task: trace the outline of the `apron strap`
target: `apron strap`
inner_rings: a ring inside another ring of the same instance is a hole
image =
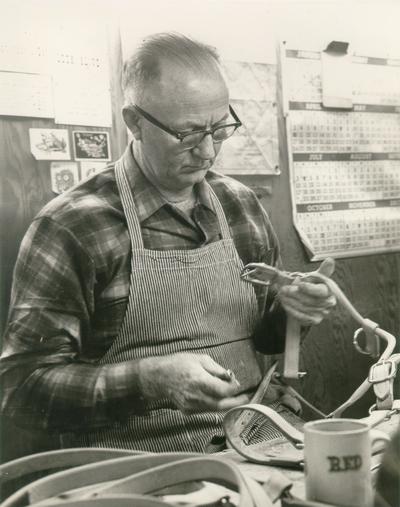
[[[221,229],[222,239],[231,239],[230,229],[228,223],[226,216],[224,212],[221,204],[217,196],[209,183],[205,182],[207,187],[208,187],[212,202],[214,206],[216,213]]]
[[[117,185],[120,193],[122,205],[127,222],[128,229],[131,240],[132,248],[143,250],[144,246],[140,224],[136,211],[136,209],[131,189],[127,177],[124,166],[123,160],[121,157],[115,164],[115,172]]]
[[[122,157],[115,164],[115,170],[117,185],[120,192],[123,209],[127,220],[128,229],[130,234],[132,245],[136,245],[136,249],[144,249],[144,245],[141,230],[140,223],[137,216],[135,205],[131,189],[127,177]],[[214,206],[221,229],[221,233],[222,239],[231,239],[230,229],[224,212],[221,204],[216,194],[208,182],[205,182],[210,194],[211,199]]]

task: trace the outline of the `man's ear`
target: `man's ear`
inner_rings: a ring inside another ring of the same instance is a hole
[[[141,140],[141,128],[139,123],[141,118],[139,114],[134,110],[128,107],[124,106],[122,110],[122,113],[125,123],[135,139],[136,140]]]

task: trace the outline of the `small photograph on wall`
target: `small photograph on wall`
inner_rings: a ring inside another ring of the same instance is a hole
[[[74,151],[76,160],[85,161],[89,160],[106,161],[111,159],[109,136],[108,132],[94,131],[73,131],[73,137]]]
[[[68,131],[67,129],[30,128],[29,131],[31,153],[35,158],[37,160],[70,160],[71,158]]]
[[[76,162],[52,162],[50,168],[52,189],[54,193],[59,194],[63,193],[71,188],[77,184],[79,180],[78,166]]]

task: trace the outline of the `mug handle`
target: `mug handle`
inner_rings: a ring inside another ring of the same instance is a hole
[[[371,449],[371,454],[374,455],[380,453],[384,451],[387,443],[390,441],[390,437],[385,433],[382,431],[374,429],[370,429]]]

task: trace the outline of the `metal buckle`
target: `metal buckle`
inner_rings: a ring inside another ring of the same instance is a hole
[[[389,359],[378,362],[372,365],[369,371],[368,380],[369,383],[374,384],[386,381],[391,379],[395,377],[397,370],[397,362],[390,358]],[[390,365],[389,371],[384,377],[380,378],[376,378],[376,370],[385,365]]]
[[[360,353],[364,355],[368,355],[369,357],[370,353],[369,352],[361,347],[358,340],[359,340],[359,336],[362,332],[363,333],[365,334],[365,330],[363,328],[359,328],[354,332],[353,339],[353,344],[356,350]]]
[[[241,273],[241,278],[245,281],[253,284],[267,286],[276,283],[281,285],[290,284],[294,281],[295,277],[291,274],[280,270],[272,266],[262,263],[248,263],[243,269]]]
[[[396,414],[399,413],[400,409],[400,400],[396,399],[397,400],[393,400],[392,409],[387,410],[386,413],[384,420],[390,420],[391,416]],[[369,408],[368,412],[370,416],[373,412],[378,410],[377,404],[375,403]]]

